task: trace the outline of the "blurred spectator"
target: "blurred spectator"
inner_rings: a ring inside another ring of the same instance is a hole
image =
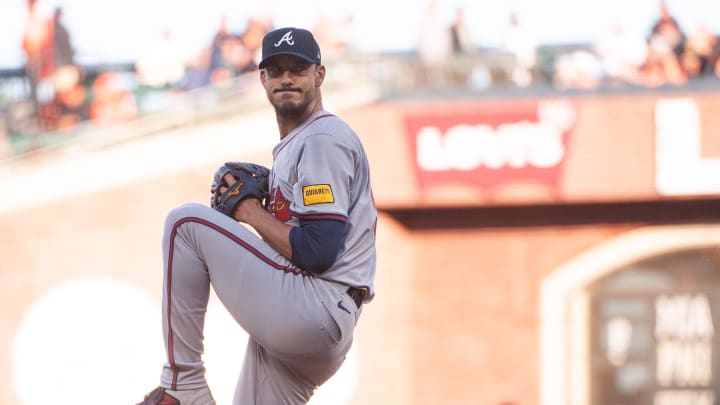
[[[427,6],[424,19],[421,25],[421,35],[419,40],[418,51],[420,62],[420,71],[419,78],[422,83],[434,87],[444,87],[446,83],[446,68],[445,64],[452,54],[452,41],[449,26],[444,22],[439,14],[436,0],[428,0]]]
[[[221,16],[220,23],[217,31],[212,39],[210,49],[210,72],[220,68],[224,68],[225,64],[222,49],[223,43],[231,38],[227,25],[227,16]]]
[[[159,88],[172,88],[177,86],[182,79],[185,73],[186,58],[182,46],[174,38],[172,32],[166,30],[163,34],[161,39],[150,44],[139,58],[136,64],[137,77],[139,84],[150,87]]]
[[[30,91],[30,101],[32,105],[33,112],[33,116],[37,123],[40,116],[40,103],[38,91],[41,82],[51,77],[53,69],[52,23],[46,17],[42,16],[37,5],[37,0],[27,0],[27,7],[28,14],[22,41],[22,47],[26,57],[25,68],[25,73],[29,83]]]
[[[53,52],[55,69],[58,69],[65,66],[75,66],[74,53],[74,49],[72,45],[69,33],[62,20],[63,14],[63,10],[61,7],[57,7],[54,12],[52,28],[52,33],[54,50]]]
[[[681,63],[681,57],[684,52],[684,35],[677,21],[671,14],[665,2],[660,1],[660,15],[657,21],[653,24],[648,42],[648,55],[645,63],[640,70],[640,76],[641,84],[648,87],[657,87],[670,84],[679,85],[687,82],[687,75]],[[690,62],[687,67],[692,67]]]
[[[625,30],[622,24],[618,23],[615,27],[612,32],[598,40],[595,46],[596,51],[601,60],[605,77],[609,83],[613,85],[622,84],[639,84],[639,69],[645,63],[648,53],[646,40],[640,35],[635,35]]]
[[[688,80],[698,79],[702,76],[703,72],[703,62],[700,56],[694,51],[690,49],[686,49],[683,53],[680,60],[680,66],[687,76]]]
[[[504,38],[504,49],[510,53],[514,59],[511,76],[513,82],[520,87],[528,87],[532,82],[533,76],[532,74],[537,62],[537,41],[534,35],[521,25],[518,18],[515,14],[510,14],[507,28]]]
[[[112,72],[106,72],[99,75],[95,80],[93,84],[93,98],[90,104],[89,114],[91,119],[97,123],[102,124],[111,124],[123,122],[131,120],[137,117],[137,104],[134,95],[127,89],[118,73]]]
[[[242,44],[252,56],[252,61],[250,65],[252,69],[257,68],[261,55],[262,40],[264,36],[272,27],[272,21],[270,17],[253,17],[248,20],[246,28],[242,36]]]
[[[80,80],[81,72],[74,59],[75,52],[71,40],[70,35],[62,20],[63,14],[63,8],[57,7],[54,12],[52,28],[54,69],[53,70],[54,99],[48,106],[51,112],[52,129],[66,130],[87,118],[86,92]]]
[[[472,55],[475,51],[475,47],[470,30],[465,17],[465,13],[463,7],[458,7],[456,10],[455,19],[450,28],[451,34],[452,48],[455,55]]]
[[[210,49],[210,82],[214,85],[225,85],[232,78],[244,73],[256,70],[255,55],[261,44],[262,36],[258,44],[257,35],[264,30],[256,21],[250,21],[246,30],[247,36],[243,35],[235,35],[229,32],[227,25],[227,18],[223,15],[218,30],[213,38]],[[246,41],[249,45],[249,47],[245,45]]]
[[[471,84],[471,77],[474,67],[474,63],[473,58],[475,54],[475,48],[471,32],[466,20],[463,7],[458,7],[455,14],[455,18],[450,27],[450,33],[452,52],[452,56],[449,66],[451,83],[458,85],[466,85]]]
[[[671,13],[665,1],[661,0],[659,6],[659,15],[658,20],[652,25],[649,42],[662,41],[665,46],[669,47],[677,59],[682,55],[684,48],[685,36],[677,21]]]
[[[713,75],[714,66],[718,57],[717,46],[718,44],[717,37],[710,32],[707,28],[701,26],[687,36],[681,62],[683,67],[688,74],[689,78],[696,78],[702,76],[706,76]]]
[[[89,118],[89,105],[87,92],[84,86],[79,81],[70,87],[56,91],[53,105],[55,115],[53,129],[60,131],[64,131],[69,130]]]
[[[656,87],[668,84],[679,85],[687,82],[687,76],[682,65],[682,56],[684,52],[685,36],[676,19],[670,12],[665,0],[661,0],[659,4],[659,16],[657,21],[653,24],[648,42],[648,56],[645,64],[640,68],[641,84],[650,87]]]
[[[208,69],[210,84],[221,84],[229,80],[231,75],[228,66],[225,55],[227,46],[226,43],[232,39],[232,37],[228,29],[226,16],[221,16],[220,23],[217,31],[212,39],[210,47],[210,64]]]
[[[671,55],[677,58],[682,54],[684,46],[684,36],[673,20],[661,20],[656,26],[649,40],[650,47],[662,48],[664,53],[666,48],[669,51]]]
[[[204,48],[193,58],[190,59],[186,67],[186,72],[180,87],[181,89],[186,91],[195,89],[210,85],[210,70],[211,52],[209,48]]]
[[[662,41],[654,41],[649,44],[647,60],[640,69],[639,74],[640,84],[647,87],[658,87],[666,85],[680,85],[686,83],[687,79],[687,75],[681,66],[680,61],[666,42]]]
[[[221,48],[224,61],[230,77],[234,77],[247,72],[256,70],[257,66],[254,61],[254,54],[244,44],[241,36],[232,36],[224,42]]]

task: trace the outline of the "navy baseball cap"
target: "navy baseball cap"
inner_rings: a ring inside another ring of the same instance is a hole
[[[272,57],[278,55],[290,55],[298,57],[312,64],[321,64],[321,55],[319,46],[311,32],[305,29],[290,27],[285,27],[268,32],[264,37],[262,43],[262,57],[258,68],[263,68],[267,60]]]

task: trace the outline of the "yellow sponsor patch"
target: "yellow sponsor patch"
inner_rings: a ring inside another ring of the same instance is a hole
[[[318,185],[311,185],[303,187],[303,197],[304,205],[308,206],[309,205],[324,203],[334,203],[334,197],[330,185],[326,184],[320,184]]]

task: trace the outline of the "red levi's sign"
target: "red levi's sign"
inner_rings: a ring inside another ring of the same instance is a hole
[[[568,142],[576,121],[576,107],[568,101],[534,101],[536,102],[500,103],[478,106],[477,111],[467,110],[458,113],[411,115],[406,116],[407,132],[420,189],[462,183],[489,189],[514,183],[540,183],[556,189],[560,180],[562,166],[566,159]]]

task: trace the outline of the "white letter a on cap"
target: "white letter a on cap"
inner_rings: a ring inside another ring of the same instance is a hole
[[[284,34],[282,38],[277,42],[273,45],[278,48],[285,41],[288,45],[293,46],[294,44],[294,40],[292,34],[293,31],[288,31],[288,32]]]

